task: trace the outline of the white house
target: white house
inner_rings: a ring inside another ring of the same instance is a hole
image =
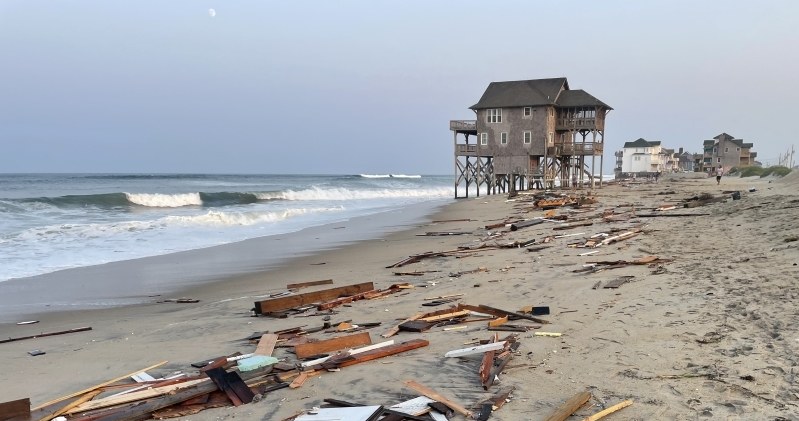
[[[642,138],[640,138],[635,141],[625,143],[622,158],[622,173],[661,172],[664,170],[664,157],[660,141],[648,141]]]

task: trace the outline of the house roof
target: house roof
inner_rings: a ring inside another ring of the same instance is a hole
[[[570,107],[591,106],[589,107],[599,106],[611,109],[613,108],[581,89],[574,90],[563,90],[556,101],[556,105],[562,107]]]
[[[636,140],[631,142],[625,142],[624,147],[625,148],[650,147],[658,146],[662,143],[659,141],[648,141],[642,138]]]
[[[568,83],[566,77],[556,78],[530,80],[495,82],[491,82],[480,99],[478,103],[469,108],[473,109],[550,105],[554,105],[557,98],[560,93],[561,89],[568,89]]]

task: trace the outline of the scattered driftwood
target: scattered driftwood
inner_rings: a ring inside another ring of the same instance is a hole
[[[299,283],[288,284],[286,289],[299,289],[312,286],[326,285],[333,284],[333,279],[325,279],[327,280],[311,281]]]
[[[423,234],[417,234],[417,236],[452,236],[469,234],[468,232],[460,231],[443,231],[441,232],[427,232]]]
[[[538,218],[540,219],[535,219],[517,222],[510,224],[510,230],[512,231],[516,231],[520,229],[525,228],[543,223],[544,221],[545,220]]]
[[[371,338],[368,332],[363,332],[356,334],[338,337],[316,342],[308,342],[303,344],[299,344],[294,347],[295,353],[298,358],[306,358],[311,356],[353,347],[372,344]]]
[[[459,404],[443,396],[436,391],[413,380],[406,380],[404,384],[415,391],[429,398],[442,403],[457,412],[468,418],[472,418],[472,412]]]
[[[591,392],[581,392],[571,398],[564,403],[552,414],[546,418],[546,421],[564,421],[568,418],[577,410],[590,400],[591,396]]]
[[[631,400],[626,400],[607,408],[597,413],[587,417],[582,420],[585,421],[596,421],[606,416],[616,412],[628,406],[632,405],[633,401]]]
[[[60,335],[72,333],[82,332],[92,330],[92,327],[82,327],[66,330],[53,332],[41,333],[40,334],[21,337],[9,337],[8,339],[4,339],[0,340],[0,343],[7,343],[11,342],[38,338],[43,337]]]
[[[286,310],[303,305],[340,298],[343,296],[350,296],[368,291],[374,290],[374,284],[370,282],[350,285],[324,290],[306,293],[302,294],[290,295],[278,298],[255,302],[255,313],[261,315]]]

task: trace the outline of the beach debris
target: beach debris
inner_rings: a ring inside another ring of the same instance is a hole
[[[387,338],[392,336],[399,332],[400,328],[399,326],[404,323],[419,319],[420,318],[424,316],[424,313],[419,313],[406,319],[404,321],[397,325],[391,328],[380,336],[384,337],[382,338]]]
[[[441,232],[427,232],[423,234],[417,234],[417,236],[452,236],[468,234],[470,233],[463,231],[443,231]]]
[[[423,332],[428,330],[437,324],[436,323],[420,320],[405,321],[398,326],[401,331],[418,332]]]
[[[633,400],[626,400],[619,403],[609,407],[601,411],[587,417],[582,420],[584,421],[596,421],[620,410],[633,404]]]
[[[468,355],[479,354],[484,353],[490,351],[494,351],[502,349],[506,347],[506,342],[491,342],[493,343],[466,348],[449,351],[443,356],[448,357],[460,357]]]
[[[334,284],[332,279],[324,279],[326,280],[310,281],[298,283],[288,284],[286,288],[290,290],[304,288],[314,286]]]
[[[326,340],[299,344],[294,347],[295,355],[299,358],[306,358],[310,356],[359,346],[372,344],[371,338],[368,332],[363,332],[350,335],[331,338]]]
[[[37,320],[32,320],[30,321],[25,321],[16,323],[16,325],[26,325],[38,323],[40,322]]]
[[[156,301],[156,303],[165,303],[169,302],[174,303],[199,303],[200,301],[199,299],[187,298],[176,298],[172,299],[167,299],[159,301]]]
[[[545,219],[539,218],[534,219],[521,221],[510,224],[510,231],[516,231],[520,229],[525,228],[543,223]]]
[[[31,414],[30,399],[27,398],[4,402],[0,402],[0,420],[29,419]]]
[[[564,421],[572,415],[577,410],[590,400],[591,396],[591,392],[581,392],[570,398],[559,407],[550,416],[546,418],[546,421]]]
[[[273,352],[279,338],[279,334],[274,334],[264,333],[260,338],[256,349],[253,353],[254,355],[267,356],[271,356]]]
[[[469,418],[473,416],[472,412],[459,404],[449,399],[432,389],[413,380],[408,380],[404,382],[404,385],[420,394],[443,404],[455,411]]]
[[[31,356],[37,356],[44,355],[47,353],[38,349],[35,349],[27,352]]]
[[[525,306],[518,311],[521,313],[525,313],[530,314],[535,316],[538,315],[550,315],[550,310],[549,306]]]
[[[523,319],[542,324],[546,324],[551,323],[547,320],[521,313],[510,311],[500,309],[484,305],[480,305],[476,306],[464,304],[458,304],[460,305],[457,307],[480,313],[487,314],[499,317],[510,316],[510,319]]]
[[[512,394],[516,387],[512,386],[500,390],[492,396],[484,401],[478,404],[480,411],[477,416],[477,420],[488,420],[491,413],[500,409],[505,403],[509,402]]]
[[[561,337],[562,335],[562,333],[554,332],[536,332],[535,331],[534,336],[549,337]]]
[[[81,332],[88,331],[92,330],[92,327],[81,327],[67,330],[51,332],[36,334],[38,335],[34,335],[19,337],[10,337],[7,339],[0,339],[0,343],[7,343],[11,342],[38,338],[43,337],[60,335]]]
[[[213,368],[204,372],[216,385],[219,389],[227,394],[234,406],[239,406],[243,404],[249,403],[254,399],[254,394],[250,388],[246,385],[237,372],[233,371],[228,372],[222,368]]]
[[[472,274],[482,272],[488,272],[489,270],[485,267],[479,267],[475,269],[462,271],[454,273],[451,273],[447,276],[454,278],[460,277],[467,274]]]
[[[295,294],[277,298],[255,302],[255,313],[259,315],[266,315],[270,313],[278,312],[291,309],[300,306],[337,299],[343,296],[351,296],[369,291],[374,291],[374,286],[373,282],[362,283],[349,285],[323,290],[300,294]]]
[[[616,289],[629,282],[633,282],[634,276],[621,276],[608,282],[602,288],[609,289]]]

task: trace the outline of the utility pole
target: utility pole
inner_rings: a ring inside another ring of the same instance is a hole
[[[795,152],[794,145],[792,145],[790,157],[790,168],[793,168],[794,166],[794,154]]]

